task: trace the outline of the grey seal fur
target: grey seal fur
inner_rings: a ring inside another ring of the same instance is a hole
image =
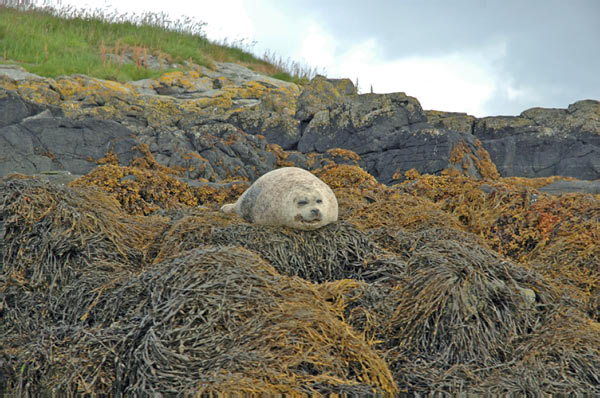
[[[236,213],[249,222],[262,225],[283,226],[303,230],[314,230],[336,221],[338,217],[338,203],[334,193],[329,186],[307,170],[295,167],[284,167],[267,173],[256,180],[238,199],[235,203],[222,206],[221,211],[227,213]]]

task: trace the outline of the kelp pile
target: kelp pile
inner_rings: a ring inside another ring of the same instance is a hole
[[[333,188],[340,203],[340,221],[313,232],[251,225],[235,215],[219,213],[218,206],[232,195],[231,185],[213,185],[214,192],[198,208],[156,199],[148,215],[128,202],[125,192],[115,196],[114,187],[124,181],[103,179],[109,185],[61,187],[33,179],[8,179],[0,182],[0,387],[8,392],[28,394],[50,392],[115,394],[173,394],[267,393],[328,395],[335,394],[395,394],[399,392],[537,393],[600,392],[600,327],[594,305],[598,290],[597,247],[584,244],[597,237],[598,198],[588,195],[547,196],[535,190],[542,183],[505,180],[477,181],[462,177],[412,175],[405,183],[387,188],[356,166],[328,166],[315,173]],[[140,164],[136,166],[154,178],[164,178],[165,171]]]
[[[91,312],[90,317],[97,320],[92,327],[78,324],[43,330],[50,338],[30,349],[35,356],[49,358],[41,380],[43,384],[67,391],[110,394],[116,390],[128,394],[153,393],[200,393],[335,392],[358,392],[367,391],[394,392],[394,384],[386,364],[365,341],[355,336],[351,328],[340,320],[339,310],[321,298],[313,285],[300,279],[283,277],[258,256],[241,248],[231,247],[205,247],[186,252],[175,258],[149,267],[117,288],[106,292]]]
[[[256,254],[239,247],[203,245],[156,263],[151,257],[156,251],[153,244],[165,233],[169,218],[165,216],[142,217],[127,215],[115,200],[95,189],[67,188],[29,179],[3,181],[0,214],[2,238],[0,354],[4,388],[12,392],[41,393],[51,391],[75,393],[233,392],[331,393],[396,392],[396,387],[388,367],[376,352],[342,320],[342,309],[323,299],[314,285],[307,281],[282,275]]]
[[[600,290],[600,247],[597,243],[600,238],[600,195],[573,193],[554,195],[541,193],[535,189],[554,181],[556,178],[525,179],[521,178],[509,178],[496,181],[479,181],[462,177],[423,176],[396,187],[415,196],[429,198],[444,212],[454,216],[461,222],[461,228],[481,236],[493,250],[545,275],[558,286],[564,288],[565,293],[579,301],[583,310],[600,320],[599,304]]]
[[[116,155],[110,154],[99,160],[100,166],[69,184],[76,187],[97,186],[108,193],[117,200],[128,213],[138,215],[148,215],[156,211],[167,209],[187,208],[199,205],[216,205],[238,197],[249,185],[244,182],[216,185],[205,180],[196,186],[191,186],[179,178],[182,174],[182,171],[159,164],[151,153],[147,145],[142,144],[135,148],[139,151],[140,156],[132,160],[130,166],[123,166],[118,164]]]

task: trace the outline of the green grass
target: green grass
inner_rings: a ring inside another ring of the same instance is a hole
[[[60,75],[81,74],[104,79],[124,81],[155,78],[169,69],[172,63],[182,64],[187,61],[214,69],[214,62],[230,62],[239,63],[254,70],[283,80],[302,83],[313,77],[317,70],[289,61],[284,61],[267,52],[261,59],[253,55],[244,41],[218,43],[207,40],[203,32],[204,22],[186,17],[173,21],[162,13],[123,14],[105,9],[86,10],[67,7],[56,9],[47,7],[22,9],[0,6],[0,62],[20,64],[31,73],[54,78]],[[160,70],[145,68],[144,62],[151,54],[158,59]],[[124,62],[129,58],[133,63]]]

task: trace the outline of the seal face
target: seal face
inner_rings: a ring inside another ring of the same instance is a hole
[[[306,230],[314,230],[336,221],[338,217],[338,203],[333,191],[323,182],[311,173],[303,169],[292,167],[285,167],[268,172],[255,181],[240,197],[235,204],[224,205],[220,210],[227,213],[234,212],[243,217],[246,221],[264,225],[285,226],[292,228]]]

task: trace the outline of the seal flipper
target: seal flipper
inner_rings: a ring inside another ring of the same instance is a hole
[[[235,213],[236,211],[235,207],[235,203],[233,204],[227,204],[223,205],[220,209],[221,212],[226,213]]]

